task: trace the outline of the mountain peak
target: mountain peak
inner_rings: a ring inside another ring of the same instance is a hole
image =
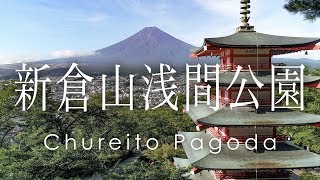
[[[140,32],[141,33],[153,33],[151,32],[156,33],[163,33],[168,34],[166,33],[157,27],[155,26],[152,27],[146,27],[140,30],[138,33]]]
[[[146,27],[141,30],[134,35],[130,37],[135,37],[142,36],[142,38],[158,38],[159,41],[159,39],[168,38],[174,38],[174,37],[168,34],[157,27],[155,26],[151,27]]]
[[[160,30],[161,31],[158,27],[154,26],[150,27],[145,27],[141,30]]]
[[[161,60],[164,62],[168,62],[174,60],[178,61],[182,59],[187,59],[191,49],[195,47],[182,41],[170,35],[165,32],[154,26],[155,27],[145,27],[135,34],[115,44],[110,46],[96,51],[97,54],[104,56],[117,61],[130,59],[133,62],[139,62],[140,65],[143,61],[152,63],[152,61],[157,62]]]

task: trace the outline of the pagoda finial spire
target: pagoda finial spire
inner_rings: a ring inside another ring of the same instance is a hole
[[[241,19],[241,24],[242,22],[241,26],[237,28],[237,31],[254,31],[254,26],[250,26],[249,23],[249,18],[250,20],[249,13],[250,15],[250,10],[249,10],[251,6],[250,5],[250,0],[240,0],[241,5],[240,6],[240,14],[243,16],[239,19]]]

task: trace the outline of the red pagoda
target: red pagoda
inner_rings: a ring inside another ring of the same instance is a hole
[[[277,127],[290,125],[297,126],[313,125],[319,127],[320,121],[320,116],[288,109],[271,111],[272,80],[271,71],[272,67],[271,58],[276,55],[292,53],[300,51],[319,50],[320,46],[315,44],[320,43],[320,38],[311,38],[278,36],[259,33],[254,30],[254,26],[249,25],[250,0],[241,0],[241,26],[237,28],[237,32],[229,36],[205,39],[202,47],[192,53],[189,57],[196,58],[210,56],[220,56],[219,90],[220,108],[216,111],[210,108],[206,104],[190,105],[188,114],[196,125],[198,132],[178,132],[186,138],[182,144],[188,159],[175,158],[175,166],[180,167],[193,167],[191,178],[204,180],[209,179],[290,179],[293,169],[320,168],[320,155],[310,152],[292,144],[284,136],[277,134]],[[230,108],[230,103],[236,101],[241,85],[241,79],[246,79],[246,85],[239,100],[241,102],[246,102],[252,100],[247,89],[251,89],[259,102],[260,106],[258,110],[253,106]],[[303,79],[305,87],[320,88],[320,77],[306,75]],[[210,153],[209,142],[213,137],[222,139],[221,153],[217,154]],[[246,139],[255,137],[258,133],[258,148],[254,151],[248,150],[244,144]],[[263,147],[263,141],[268,138],[276,138],[276,150],[268,150]],[[195,150],[189,146],[193,138],[202,138],[204,146],[202,150]],[[226,144],[230,138],[236,138],[240,143],[238,150],[230,150]],[[249,64],[257,80],[265,85],[259,90],[249,71],[248,66]],[[235,75],[238,66],[244,67],[232,87],[228,89]],[[214,86],[216,82],[203,82]]]

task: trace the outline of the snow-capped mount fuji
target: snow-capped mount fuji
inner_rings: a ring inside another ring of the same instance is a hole
[[[185,64],[189,59],[190,49],[195,47],[182,41],[164,32],[156,27],[146,27],[141,30],[135,34],[126,39],[108,47],[101,49],[96,51],[96,56],[100,56],[105,57],[107,61],[111,61],[115,63],[131,64],[142,65],[145,63],[152,64],[167,63],[172,64]]]

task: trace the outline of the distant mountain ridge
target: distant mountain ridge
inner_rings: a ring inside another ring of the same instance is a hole
[[[272,62],[275,63],[283,63],[287,65],[289,65],[298,66],[302,64],[310,69],[320,68],[320,58],[319,56],[319,60],[314,60],[306,58],[293,59],[281,58],[273,58]]]
[[[199,62],[195,59],[191,60],[189,57],[190,51],[194,46],[184,42],[170,35],[156,27],[146,27],[135,34],[119,42],[107,47],[95,51],[95,55],[86,56],[54,59],[32,62],[28,63],[28,65],[37,67],[47,63],[51,67],[48,73],[53,76],[62,75],[70,66],[72,62],[77,62],[87,73],[96,74],[111,72],[113,72],[115,64],[120,64],[122,69],[128,72],[142,72],[139,70],[145,69],[144,64],[158,67],[160,63],[165,63],[184,71],[186,63],[190,64]],[[320,61],[307,59],[281,59],[273,58],[273,63],[278,63],[282,62],[288,65],[298,65],[303,64],[312,69],[313,68],[320,67]],[[21,68],[21,63],[17,64],[0,65],[0,77],[12,78],[12,76],[16,74],[15,70]],[[215,57],[210,57],[206,58],[201,58],[200,62],[202,62],[214,64],[219,63],[219,59]]]

